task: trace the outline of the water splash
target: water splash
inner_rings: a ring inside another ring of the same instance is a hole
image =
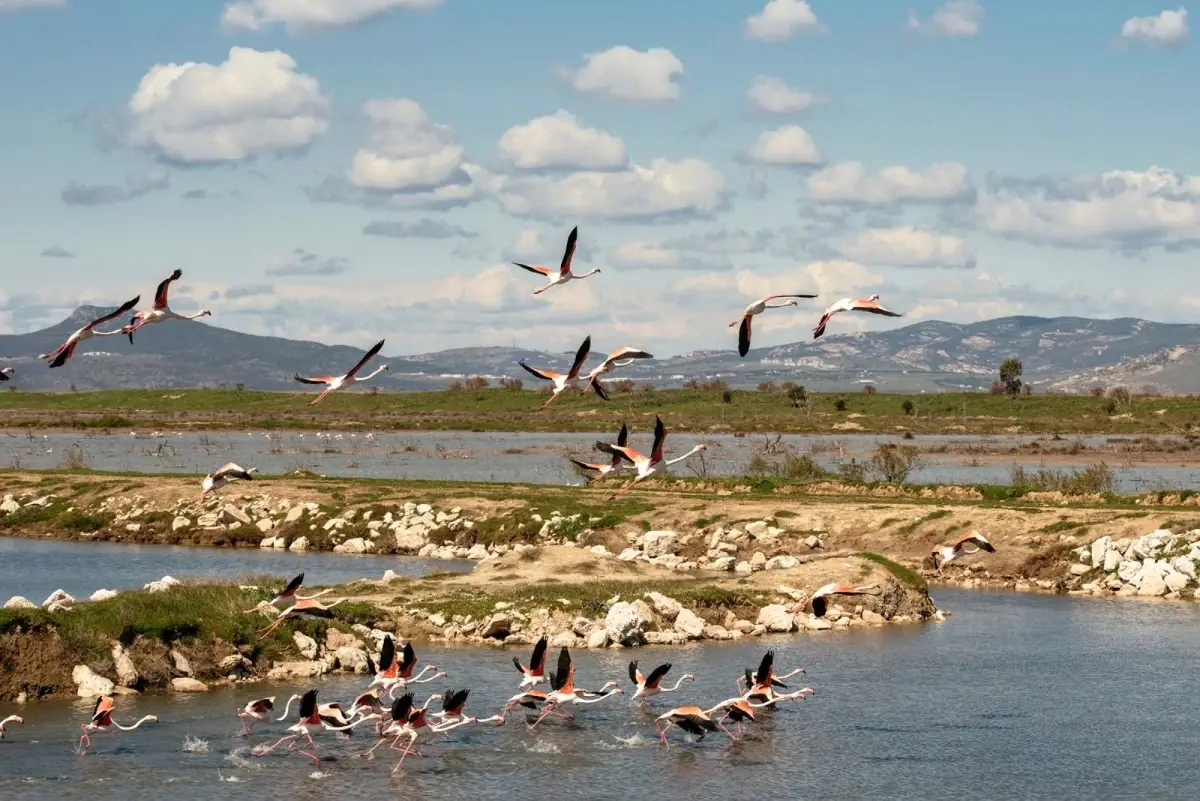
[[[531,753],[546,754],[557,754],[561,752],[560,748],[557,744],[547,741],[540,740],[532,745],[525,745],[526,750]]]
[[[190,735],[186,735],[183,743],[182,750],[187,753],[208,753],[210,749],[208,741]]]
[[[238,748],[226,755],[225,761],[234,767],[239,769],[248,768],[257,770],[263,767],[262,763],[248,760],[245,755],[252,753],[250,748],[244,746]]]
[[[651,743],[651,739],[646,737],[639,733],[636,733],[628,737],[624,737],[613,735],[612,738],[615,742],[603,741],[596,742],[597,747],[606,750],[619,750],[629,748],[639,748]]]

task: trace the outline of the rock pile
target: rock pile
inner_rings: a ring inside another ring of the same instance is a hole
[[[1200,529],[1178,534],[1163,528],[1134,539],[1115,539],[1105,536],[1073,550],[1076,560],[1068,569],[1080,591],[1096,594],[1113,593],[1117,595],[1172,598],[1188,597],[1200,599],[1197,577],[1197,566],[1200,562]]]

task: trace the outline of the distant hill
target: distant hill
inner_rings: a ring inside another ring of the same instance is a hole
[[[732,349],[703,351],[638,363],[622,368],[621,375],[667,388],[690,379],[722,378],[732,386],[749,387],[765,380],[791,380],[816,390],[854,390],[866,383],[876,383],[882,391],[913,392],[988,388],[1002,360],[1012,355],[1023,361],[1025,377],[1043,391],[1054,389],[1084,391],[1095,384],[1139,386],[1153,384],[1163,391],[1200,392],[1200,325],[1156,323],[1132,318],[1115,319],[1008,317],[964,325],[932,321],[883,332],[828,335],[819,340],[755,349],[743,360]],[[16,367],[18,387],[34,390],[243,386],[256,389],[297,389],[292,373],[324,374],[349,368],[362,353],[356,348],[239,333],[200,322],[167,323],[138,333],[132,346],[122,337],[97,338],[84,343],[66,367],[49,370],[35,356],[58,346],[72,331],[107,310],[84,306],[58,325],[28,334],[0,336],[0,366]],[[505,347],[469,347],[407,357],[386,357],[391,370],[373,381],[384,390],[440,389],[453,379],[474,375],[520,377],[528,386],[535,381],[516,364],[521,358],[539,366],[564,368],[573,356]]]

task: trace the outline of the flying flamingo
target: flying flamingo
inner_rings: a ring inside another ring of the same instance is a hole
[[[260,631],[260,641],[273,631],[287,619],[313,620],[318,619],[332,619],[334,615],[331,610],[337,605],[348,599],[343,597],[325,605],[314,599],[297,600],[293,605],[283,610],[272,623]]]
[[[721,717],[717,719],[719,723],[728,718],[738,724],[738,734],[742,733],[742,724],[746,721],[756,721],[754,709],[773,706],[776,701],[798,698],[803,699],[807,690],[799,690],[794,693],[783,695],[775,695],[773,700],[769,700],[761,703],[754,703],[743,697],[734,697],[721,702],[704,712],[710,716],[721,713]]]
[[[375,719],[375,715],[368,715],[345,725],[336,725],[322,717],[316,701],[317,689],[311,689],[303,695],[299,710],[299,722],[289,727],[286,734],[268,748],[254,751],[254,756],[263,757],[285,742],[289,742],[289,750],[294,750],[297,740],[302,737],[306,739],[308,745],[313,751],[298,750],[298,752],[308,757],[316,764],[320,761],[314,752],[316,747],[311,735],[324,731],[340,732],[348,731],[365,722]]]
[[[382,715],[384,709],[382,703],[377,694],[368,689],[355,698],[348,713],[348,717],[353,718],[359,715],[363,715],[373,713]]]
[[[15,373],[14,368],[10,367],[6,367],[1,369],[0,370],[0,381],[8,381]]]
[[[619,455],[632,463],[637,473],[632,481],[609,498],[610,501],[630,490],[634,485],[665,468],[682,461],[707,448],[705,444],[699,444],[683,455],[664,462],[663,449],[667,431],[660,418],[656,417],[652,450],[649,457],[627,446],[616,446],[601,442],[594,443],[597,449],[615,456]]]
[[[639,699],[647,700],[654,695],[676,691],[685,679],[694,681],[694,674],[683,674],[672,687],[661,686],[662,681],[672,666],[670,662],[660,665],[650,672],[649,676],[644,676],[639,669],[637,659],[629,663],[629,675],[636,687],[636,691],[632,697],[635,701]]]
[[[527,687],[532,687],[547,680],[544,672],[547,648],[547,638],[542,635],[535,644],[528,667],[523,666],[518,657],[513,656],[513,662],[518,671],[522,673],[522,679],[518,689],[523,689]]]
[[[10,715],[0,721],[0,739],[4,739],[7,725],[11,723],[20,724],[25,723],[22,717],[15,715]]]
[[[380,741],[362,756],[368,757],[391,737],[390,749],[402,751],[401,758],[391,773],[398,771],[407,755],[413,753],[424,756],[413,747],[421,729],[427,728],[431,731],[441,731],[441,727],[429,724],[427,709],[432,701],[443,696],[435,693],[429,696],[422,707],[414,707],[413,696],[410,692],[405,694],[394,700],[390,713],[392,722],[382,730]],[[408,743],[397,748],[401,737],[408,737]]]
[[[49,367],[53,368],[62,366],[73,356],[76,346],[81,342],[96,336],[108,336],[123,333],[120,329],[112,331],[104,332],[94,330],[96,326],[120,316],[134,308],[140,300],[140,295],[121,306],[111,313],[93,320],[70,335],[66,341],[55,350],[46,354],[40,354],[39,358],[49,361]]]
[[[461,690],[448,690],[443,698],[442,710],[430,714],[438,719],[436,726],[431,729],[440,732],[447,731],[458,726],[474,723],[496,722],[503,725],[504,715],[495,715],[484,719],[480,719],[465,715],[464,710],[467,698],[470,692],[469,688]]]
[[[158,718],[153,715],[146,715],[130,726],[125,726],[115,722],[112,718],[112,711],[114,707],[113,697],[108,696],[102,696],[97,699],[91,719],[88,723],[81,724],[82,734],[76,751],[81,754],[85,753],[91,745],[90,734],[110,731],[114,729],[122,731],[132,731],[144,723],[157,722]]]
[[[520,366],[533,375],[541,379],[552,382],[553,390],[550,398],[541,405],[543,409],[562,392],[575,383],[578,378],[581,367],[586,360],[590,351],[591,339],[589,334],[583,342],[577,351],[573,364],[568,373],[564,374],[545,369],[531,367],[523,361],[519,361]]]
[[[894,312],[885,308],[878,303],[879,295],[875,294],[866,299],[843,298],[827,308],[813,332],[813,340],[819,338],[825,331],[827,325],[832,317],[842,312],[851,311],[861,311],[891,317],[901,317],[900,313]]]
[[[544,691],[536,689],[530,689],[521,691],[509,699],[502,708],[500,715],[502,719],[512,710],[519,706],[528,708],[537,711],[538,705],[547,703],[548,693]]]
[[[301,572],[290,581],[282,590],[266,603],[271,606],[289,605],[299,600],[312,600],[334,591],[334,588],[329,588],[308,596],[299,595],[298,591],[302,587],[305,574]],[[262,604],[242,612],[246,614],[258,611]]]
[[[741,697],[764,696],[773,697],[775,687],[787,688],[782,679],[789,678],[794,675],[806,673],[803,668],[796,668],[787,674],[779,676],[775,673],[774,664],[774,650],[768,650],[760,661],[757,671],[753,673],[747,669],[745,673],[746,690]],[[740,692],[743,677],[739,677],[735,683]]]
[[[661,744],[667,744],[666,733],[671,726],[675,726],[690,734],[696,735],[701,741],[708,732],[720,730],[725,732],[732,740],[735,736],[719,722],[712,719],[707,712],[696,706],[684,706],[669,710],[656,718],[655,725],[659,732]]]
[[[576,247],[578,229],[575,226],[569,234],[565,251],[556,276],[554,269],[546,267],[513,262],[517,266],[534,273],[539,274],[549,279],[549,283],[532,293],[536,296],[554,286],[574,280],[581,279],[601,272],[598,267],[584,274],[576,275],[571,272],[571,263]]]
[[[305,377],[295,374],[293,379],[304,384],[325,385],[326,389],[316,396],[308,405],[312,406],[317,404],[329,394],[335,391],[369,380],[379,373],[388,369],[388,365],[384,364],[372,372],[360,378],[356,377],[357,372],[364,367],[366,363],[380,351],[384,344],[385,340],[381,340],[371,348],[349,372],[341,376],[327,377]]]
[[[995,554],[996,548],[978,531],[973,531],[961,537],[951,545],[940,545],[932,551],[932,559],[936,574],[940,576],[944,565],[957,559],[977,553],[981,550]]]
[[[821,587],[802,603],[788,610],[792,614],[802,611],[810,611],[816,617],[823,617],[828,609],[828,597],[834,595],[880,595],[880,590],[877,585],[870,585],[859,587],[835,583],[831,583]]]
[[[610,400],[607,392],[598,380],[600,376],[610,372],[616,367],[627,366],[636,360],[653,358],[653,355],[646,351],[628,346],[623,346],[609,354],[601,364],[595,368],[584,378],[585,382],[580,391],[585,392],[591,387],[602,400]]]
[[[790,295],[772,295],[761,299],[747,306],[741,316],[730,323],[729,327],[739,326],[739,355],[745,357],[750,347],[752,324],[752,320],[754,316],[763,312],[767,309],[788,307],[798,305],[798,298],[812,299],[818,296],[814,294],[794,294]],[[790,299],[779,303],[770,303],[770,301],[780,298]]]
[[[587,480],[588,485],[621,468],[624,462],[624,457],[620,455],[613,455],[610,463],[602,464],[584,462],[569,457],[569,461],[582,471],[593,473]],[[623,423],[615,444],[622,447],[627,444],[628,436],[627,426]]]
[[[242,737],[249,736],[254,723],[271,720],[271,713],[274,707],[275,696],[251,700],[238,710],[237,714],[242,723]]]
[[[220,489],[235,480],[253,480],[253,474],[257,472],[257,467],[244,469],[235,463],[229,462],[222,466],[215,472],[208,475],[202,480],[202,486],[201,501],[210,492],[216,493]]]
[[[131,319],[129,324],[121,328],[119,332],[128,335],[130,342],[133,343],[133,333],[145,325],[162,322],[170,319],[187,320],[194,320],[203,316],[209,316],[213,313],[207,309],[203,309],[191,315],[179,315],[168,307],[168,292],[171,283],[182,276],[182,270],[176,268],[170,276],[159,284],[156,291],[154,304],[152,310],[135,312]]]
[[[590,691],[576,688],[574,684],[574,668],[567,648],[563,647],[558,658],[557,671],[552,675],[550,680],[552,691],[547,694],[546,701],[538,718],[529,728],[535,728],[548,714],[568,720],[573,720],[572,715],[557,711],[558,707],[566,703],[583,704],[597,703],[609,697],[623,692],[615,682],[607,682],[599,691]]]
[[[406,643],[402,650],[402,659],[397,662],[395,645],[390,635],[386,635],[381,647],[380,668],[369,687],[380,687],[394,698],[395,688],[406,688],[409,684],[426,683],[447,675],[444,671],[440,673],[434,665],[425,665],[421,672],[413,675],[417,659],[412,643]],[[425,673],[433,670],[434,675],[424,679]]]

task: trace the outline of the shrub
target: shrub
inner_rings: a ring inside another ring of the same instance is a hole
[[[805,408],[808,404],[808,398],[806,390],[803,386],[792,385],[787,391],[787,398],[795,408]]]
[[[722,399],[723,403],[727,404],[731,404],[733,400],[733,391],[729,389],[722,390]]]
[[[634,391],[635,385],[632,379],[619,379],[608,382],[605,385],[610,392],[627,393]],[[653,387],[648,388],[653,389]]]
[[[761,393],[771,393],[775,392],[777,388],[774,382],[770,381],[763,381],[758,384],[757,391]]]
[[[501,378],[499,381],[499,386],[504,389],[513,390],[521,390],[523,387],[523,383],[521,379],[509,378]]]
[[[1105,393],[1105,388],[1102,386],[1094,386],[1089,390],[1091,397],[1103,397]]]
[[[906,399],[902,404],[902,408],[903,412],[906,416],[910,416],[915,414],[915,405],[910,399]]]
[[[879,445],[870,462],[870,470],[879,476],[882,481],[899,484],[904,483],[912,471],[921,468],[924,464],[916,447],[908,446],[900,446],[890,443],[884,443]]]
[[[455,392],[462,391],[464,387],[462,382],[458,380],[453,380],[445,386],[447,391]]]
[[[490,383],[487,378],[480,376],[473,376],[466,379],[464,386],[466,390],[475,391],[484,389],[490,386]]]
[[[1023,372],[1023,366],[1020,360],[1011,357],[1003,361],[999,369],[999,379],[1003,386],[1004,393],[1012,397],[1016,397],[1021,390],[1022,385],[1021,376]]]
[[[845,399],[839,396],[834,402],[835,409],[840,412],[845,411],[847,406],[847,403]]]
[[[1058,491],[1070,494],[1101,493],[1111,493],[1117,490],[1116,472],[1105,463],[1101,462],[1092,464],[1080,469],[1060,470],[1041,468],[1034,470],[1018,465],[1014,465],[1011,472],[1011,485],[1029,490],[1046,491]]]
[[[864,385],[863,390],[864,394],[873,395],[877,393],[877,389],[873,384]]]

